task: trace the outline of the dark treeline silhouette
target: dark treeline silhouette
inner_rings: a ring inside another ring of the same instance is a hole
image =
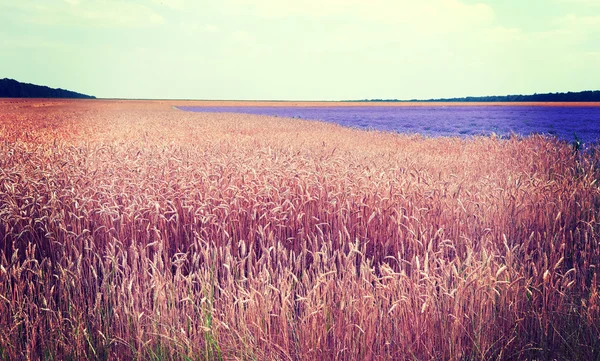
[[[600,91],[589,91],[560,93],[550,93],[527,95],[488,96],[438,99],[431,99],[425,101],[440,101],[473,102],[585,102],[600,101]]]
[[[95,99],[95,97],[71,91],[58,88],[58,89],[26,83],[22,83],[12,79],[5,78],[0,80],[0,98],[67,98],[90,99]]]
[[[559,93],[550,93],[527,95],[484,96],[475,97],[471,96],[459,98],[443,98],[422,100],[414,99],[408,101],[411,102],[600,102],[600,91],[589,91]],[[360,101],[375,102],[400,102],[404,100],[392,99],[366,99]]]

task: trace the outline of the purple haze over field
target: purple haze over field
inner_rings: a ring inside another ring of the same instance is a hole
[[[495,106],[341,106],[309,107],[233,106],[205,107],[185,106],[177,107],[183,110],[197,112],[227,112],[255,114],[326,121],[350,127],[413,134],[417,133],[427,136],[458,136],[489,135],[493,133],[503,137],[512,133],[527,135],[538,133],[552,135],[569,142],[575,141],[575,136],[584,143],[590,143],[600,141],[600,107],[538,106]]]

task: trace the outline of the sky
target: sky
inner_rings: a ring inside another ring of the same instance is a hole
[[[18,81],[63,88],[104,98],[298,100],[409,99],[600,90],[600,0],[199,0],[0,0],[0,78],[12,78]]]

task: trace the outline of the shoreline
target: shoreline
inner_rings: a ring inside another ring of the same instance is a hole
[[[64,105],[70,103],[82,103],[89,102],[110,104],[121,103],[126,103],[140,105],[144,104],[178,106],[205,106],[210,107],[221,106],[225,107],[229,106],[234,107],[245,106],[268,107],[430,107],[489,106],[556,107],[600,107],[600,102],[377,102],[343,101],[266,101],[244,100],[171,100],[167,99],[157,100],[131,99],[73,99],[51,98],[0,98],[0,104],[10,104],[44,106]]]

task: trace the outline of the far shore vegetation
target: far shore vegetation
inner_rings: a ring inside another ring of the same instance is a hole
[[[560,93],[562,92],[527,95],[515,94],[517,95],[489,96],[471,96],[455,98],[417,99],[406,100],[392,99],[372,99],[354,100],[352,101],[375,102],[600,102],[600,90],[587,90],[585,91]]]

